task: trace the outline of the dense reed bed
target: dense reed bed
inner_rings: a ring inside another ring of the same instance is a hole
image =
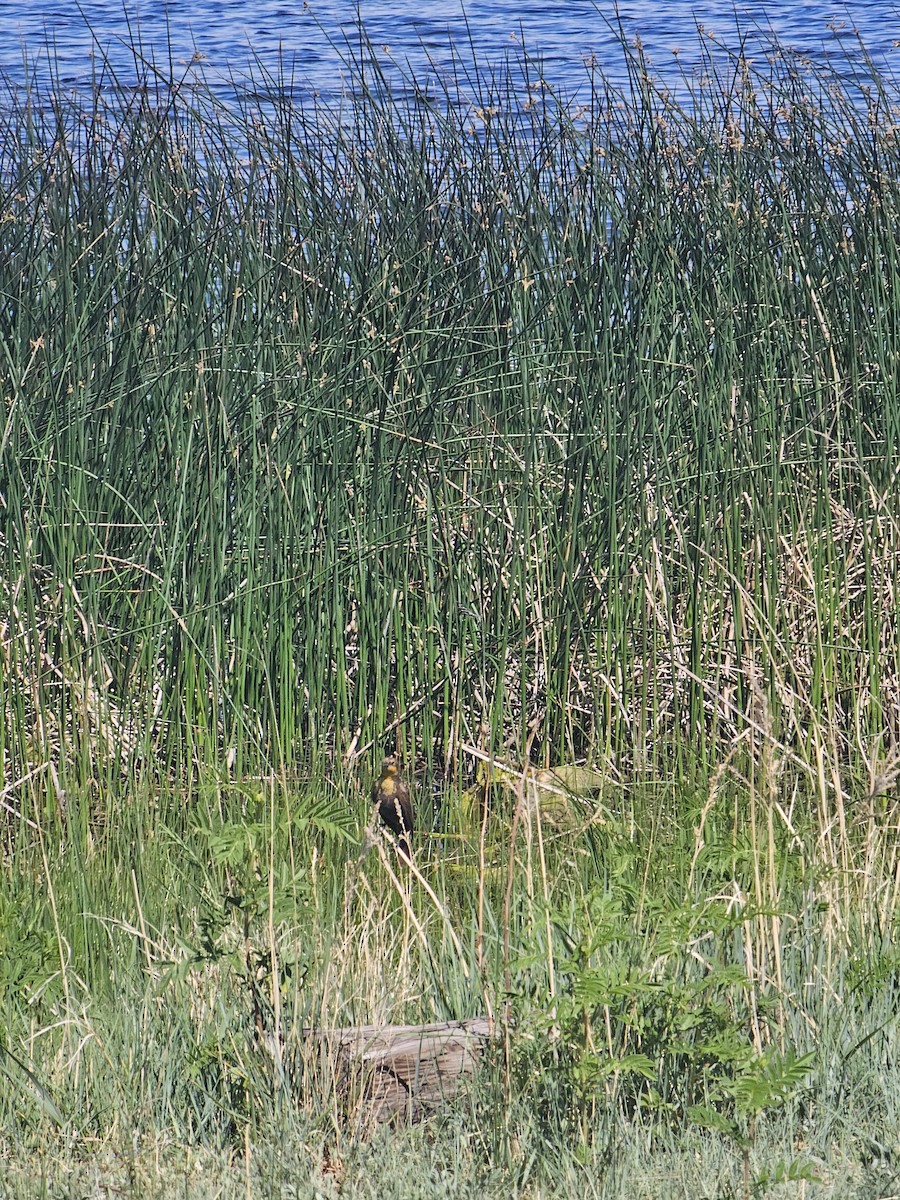
[[[341,106],[295,105],[275,77],[229,108],[200,82],[145,76],[137,88],[109,79],[90,96],[37,91],[0,115],[0,670],[4,874],[0,880],[2,1147],[9,1194],[27,1196],[103,1186],[144,1194],[453,1195],[870,1195],[897,1182],[897,819],[899,496],[898,306],[900,178],[896,85],[851,44],[846,62],[817,69],[778,50],[759,64],[711,50],[705,74],[670,96],[632,47],[624,91],[597,74],[582,105],[562,103],[538,70],[391,85],[367,49]],[[459,1018],[488,1012],[501,1036],[474,1091],[422,1127],[376,1132],[308,1049],[306,1026]],[[368,779],[382,748],[396,746],[417,767],[419,840],[411,881],[382,840],[360,858]],[[524,766],[568,769],[572,795],[537,790],[520,775]]]

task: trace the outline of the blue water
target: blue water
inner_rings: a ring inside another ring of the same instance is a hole
[[[588,78],[585,62],[593,60],[612,78],[621,74],[621,51],[614,29],[615,7],[600,0],[470,0],[464,10],[458,0],[417,0],[412,4],[371,0],[310,0],[140,0],[29,0],[0,0],[0,73],[13,85],[22,85],[29,74],[45,78],[48,54],[55,59],[54,76],[68,87],[86,88],[104,58],[126,82],[134,75],[134,46],[147,59],[189,75],[200,70],[221,91],[241,90],[250,77],[281,68],[286,88],[299,95],[315,92],[327,99],[339,94],[345,80],[346,41],[358,45],[357,9],[381,60],[421,77],[433,68],[447,73],[455,53],[467,62],[471,46],[482,73],[523,46],[541,61],[543,76],[565,95],[575,95]],[[900,39],[900,10],[897,5],[858,0],[842,4],[818,0],[775,0],[770,4],[737,5],[741,25],[751,32],[750,51],[765,53],[765,30],[814,60],[845,55],[856,28],[870,52],[890,65],[894,39]],[[618,11],[628,37],[639,35],[660,77],[674,81],[681,70],[690,75],[700,60],[699,43],[711,35],[735,45],[735,7],[731,0],[658,0],[653,4],[622,1]]]

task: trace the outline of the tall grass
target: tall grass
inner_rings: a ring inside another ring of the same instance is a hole
[[[392,89],[367,50],[341,106],[295,106],[274,77],[230,108],[203,87],[151,75],[81,96],[54,88],[9,107],[0,119],[0,456],[4,873],[5,1150],[62,1145],[66,1154],[166,1138],[253,1165],[252,1144],[326,1145],[352,1178],[366,1113],[351,1114],[301,1036],[305,1026],[493,1013],[517,1034],[480,1091],[444,1127],[462,1190],[572,1189],[586,1169],[598,1195],[616,1195],[643,1139],[663,1147],[667,1170],[703,1143],[762,1180],[767,1160],[809,1176],[804,1146],[840,1195],[841,1161],[877,1163],[897,1107],[894,1035],[898,661],[897,248],[900,167],[894,83],[864,59],[863,74],[819,71],[780,53],[764,65],[714,56],[681,101],[659,88],[639,52],[625,48],[630,83],[620,92],[599,75],[581,108],[562,103],[536,70]],[[402,880],[382,846],[363,860],[352,843],[367,819],[359,781],[385,744],[425,761],[419,789],[421,879]],[[516,767],[593,765],[602,797],[554,828]],[[476,763],[497,756],[512,770],[505,788],[486,769],[471,789]],[[785,1099],[784,1125],[759,1125]]]
[[[590,103],[572,113],[538,77],[524,95],[502,74],[471,95],[408,88],[396,99],[370,66],[341,110],[295,108],[272,80],[265,107],[221,108],[207,93],[154,78],[89,96],[33,98],[6,112],[2,131],[3,485],[11,640],[3,747],[18,772],[55,746],[77,779],[148,762],[175,771],[226,755],[279,766],[371,746],[390,724],[409,750],[477,740],[483,724],[520,746],[536,730],[538,756],[658,764],[687,742],[712,755],[743,731],[756,685],[773,704],[778,734],[804,755],[865,753],[896,733],[894,251],[896,141],[890,83],[875,75],[854,85],[781,59],[761,75],[746,61],[697,86],[687,107],[659,93],[637,57],[628,96],[595,79]]]

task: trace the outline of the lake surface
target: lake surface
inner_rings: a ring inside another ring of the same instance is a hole
[[[622,54],[615,28],[616,9],[610,4],[588,0],[468,0],[464,10],[458,0],[417,0],[412,6],[376,0],[310,0],[168,0],[80,0],[0,0],[0,72],[12,87],[21,86],[30,74],[45,79],[48,54],[55,58],[54,76],[70,88],[88,87],[101,59],[106,58],[126,82],[134,75],[133,47],[158,64],[172,63],[177,74],[201,70],[217,90],[229,94],[249,85],[249,78],[282,66],[283,87],[298,97],[315,92],[327,99],[339,95],[348,72],[342,62],[348,43],[359,48],[358,11],[379,57],[397,79],[407,69],[420,80],[433,68],[446,73],[455,59],[469,62],[473,51],[482,74],[522,48],[541,61],[543,76],[569,97],[587,85],[586,61],[594,60],[608,76],[621,77]],[[872,54],[892,67],[892,43],[900,37],[900,6],[862,1],[840,4],[811,0],[776,0],[770,4],[736,5],[751,53],[763,53],[768,34],[817,61],[831,57],[852,58],[855,28]],[[659,0],[655,4],[622,1],[617,12],[628,38],[639,35],[660,77],[676,82],[680,71],[692,73],[699,61],[698,21],[710,46],[709,35],[736,46],[735,8],[730,0]]]

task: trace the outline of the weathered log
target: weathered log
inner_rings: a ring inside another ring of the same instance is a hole
[[[413,1026],[362,1026],[308,1031],[309,1035],[316,1038],[332,1060],[347,1113],[379,1123],[394,1120],[416,1121],[456,1094],[463,1083],[473,1075],[481,1053],[491,1035],[490,1023],[483,1017],[463,1021]]]

